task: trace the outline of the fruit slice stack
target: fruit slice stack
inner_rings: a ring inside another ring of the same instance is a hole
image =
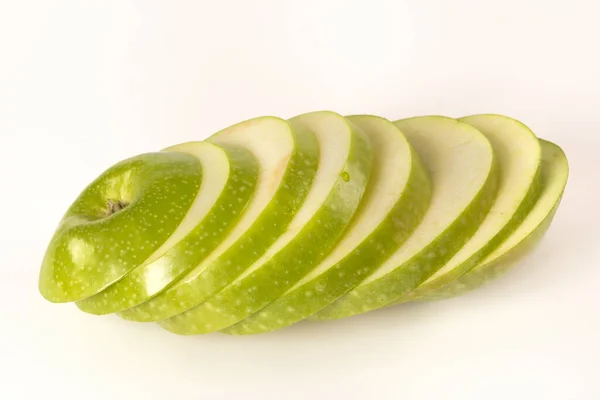
[[[561,148],[537,137],[522,123],[501,115],[478,115],[457,119],[429,115],[392,122],[374,115],[345,116],[321,110],[287,120],[264,116],[226,128],[202,142],[191,142],[125,160],[108,169],[82,192],[65,214],[48,247],[40,273],[39,290],[51,302],[74,302],[83,311],[99,315],[115,313],[130,321],[153,322],[176,334],[202,334],[218,331],[230,334],[253,334],[273,331],[306,319],[325,320],[341,318],[408,301],[448,298],[473,290],[508,270],[515,262],[529,254],[547,230],[557,210],[568,178],[568,163]]]

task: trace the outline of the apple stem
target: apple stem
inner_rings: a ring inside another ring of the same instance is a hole
[[[121,210],[125,208],[130,204],[126,202],[119,200],[115,200],[109,199],[107,202],[107,214],[108,216],[112,215]]]

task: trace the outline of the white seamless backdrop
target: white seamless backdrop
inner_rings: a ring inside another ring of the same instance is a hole
[[[599,372],[600,346],[600,248],[598,197],[600,193],[600,114],[599,3],[593,0],[419,0],[256,0],[184,1],[0,0],[0,374],[0,398],[5,399],[372,399],[507,399],[590,400],[600,398]],[[37,292],[37,275],[43,252],[62,213],[83,187],[107,167],[120,159],[185,141],[203,139],[210,133],[243,119],[269,114],[286,117],[321,108],[345,113],[375,113],[393,119],[422,114],[458,116],[482,112],[504,113],[522,120],[540,136],[561,144],[571,162],[571,176],[563,203],[551,229],[536,252],[514,272],[483,289],[449,301],[404,305],[336,322],[304,323],[270,334],[239,338],[216,334],[197,337],[173,336],[155,325],[127,323],[116,317],[96,317],[79,312],[74,306],[47,304]]]

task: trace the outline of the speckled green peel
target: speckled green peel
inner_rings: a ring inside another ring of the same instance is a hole
[[[155,297],[140,305],[118,314],[125,319],[139,321],[155,321],[167,318],[192,308],[231,283],[268,249],[286,229],[303,203],[311,185],[318,166],[319,152],[318,144],[312,132],[296,126],[292,127],[287,121],[272,117],[263,117],[235,125],[214,135],[209,141],[221,145],[233,145],[245,147],[255,155],[260,167],[260,172],[255,194],[243,215],[234,228],[217,248],[206,259],[173,285]]]
[[[200,187],[202,176],[201,165],[197,158],[183,153],[150,153],[127,159],[110,168],[86,188],[75,201],[64,216],[47,250],[40,273],[39,290],[47,300],[55,302],[77,301],[94,295],[121,278],[150,256],[172,235],[192,204]],[[108,201],[123,203],[126,207],[110,215],[106,212]]]
[[[216,295],[191,310],[159,323],[164,328],[177,334],[195,334],[208,333],[228,327],[251,315],[284,293],[321,262],[340,238],[359,205],[369,178],[372,160],[371,148],[367,137],[359,130],[342,117],[330,112],[317,112],[296,117],[291,121],[295,125],[301,125],[313,131],[318,139],[321,153],[318,171],[306,200],[286,233],[280,237],[263,257],[235,282]]]
[[[417,286],[443,265],[470,238],[486,215],[497,193],[497,171],[493,151],[489,142],[480,132],[471,126],[452,119],[434,116],[413,118],[395,122],[421,157],[431,176],[433,192],[430,205],[421,222],[403,245],[385,263],[354,289],[310,318],[316,320],[336,319],[355,315],[386,306]]]
[[[567,183],[570,168],[564,152],[555,144],[537,138],[524,124],[503,115],[487,114],[454,119],[438,116],[417,117],[394,122],[368,115],[346,117],[324,110],[286,120],[274,117],[255,118],[224,129],[203,142],[182,143],[159,152],[139,155],[113,165],[83,190],[64,215],[48,246],[39,275],[39,292],[51,302],[74,302],[83,311],[100,315],[115,313],[128,321],[155,322],[168,331],[188,336],[218,331],[235,336],[272,332],[303,320],[333,320],[405,302],[446,299],[477,289],[503,274],[533,251],[551,225]]]
[[[98,294],[77,302],[77,306],[84,311],[95,314],[107,314],[121,311],[142,303],[159,293],[174,282],[181,276],[200,263],[221,241],[238,219],[253,194],[258,176],[258,165],[252,153],[241,147],[225,145],[221,147],[205,142],[192,142],[170,147],[167,151],[181,152],[196,156],[200,161],[205,173],[200,189],[192,206],[174,234],[159,249],[156,256],[145,261],[122,278]]]
[[[458,278],[470,270],[481,261],[511,234],[525,218],[532,208],[540,195],[542,179],[541,174],[541,148],[538,139],[526,126],[515,120],[501,115],[474,115],[460,120],[474,126],[482,132],[491,143],[497,157],[499,170],[499,185],[498,194],[488,214],[470,240],[441,268],[426,281],[406,296],[400,302],[424,297]]]
[[[318,311],[353,288],[370,272],[377,267],[400,246],[418,223],[429,204],[431,186],[429,178],[420,160],[400,131],[390,121],[374,116],[353,116],[347,118],[368,136],[373,148],[373,163],[370,180],[358,210],[337,246],[319,266],[287,292],[258,312],[222,332],[230,334],[255,334],[274,330],[293,324]]]
[[[526,257],[536,246],[540,241],[549,227],[558,208],[567,182],[569,170],[567,159],[561,148],[554,144],[540,139],[542,150],[542,187],[540,197],[521,225],[498,247],[473,269],[455,281],[428,295],[424,300],[444,299],[460,295],[477,288],[487,283],[506,272],[519,261]]]

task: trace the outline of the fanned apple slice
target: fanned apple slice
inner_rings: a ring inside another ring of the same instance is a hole
[[[430,300],[447,298],[456,296],[479,287],[504,273],[531,252],[539,242],[549,227],[558,208],[568,179],[569,169],[567,158],[561,148],[550,142],[540,139],[542,150],[542,183],[541,194],[537,202],[519,227],[499,246],[474,268],[464,275],[440,289],[429,294],[425,299]]]
[[[486,136],[492,145],[496,156],[499,173],[499,185],[498,194],[489,212],[479,228],[466,244],[442,267],[417,288],[405,296],[407,300],[417,299],[446,285],[467,272],[492,251],[517,228],[532,208],[539,196],[541,188],[541,149],[539,141],[529,128],[514,119],[499,115],[475,115],[459,119],[474,126]]]
[[[356,286],[364,277],[382,264],[388,256],[398,249],[418,224],[429,204],[431,186],[428,175],[419,158],[401,132],[388,120],[374,116],[352,116],[347,119],[356,125],[368,136],[373,148],[373,164],[370,179],[361,204],[339,243],[323,262],[284,294],[257,313],[224,330],[227,334],[253,334],[275,330],[295,323],[315,313]]]
[[[167,318],[185,311],[197,305],[232,282],[260,257],[287,230],[289,224],[304,202],[318,167],[319,157],[319,148],[315,136],[309,130],[293,129],[287,121],[272,117],[263,117],[235,125],[212,136],[209,141],[219,145],[231,145],[243,147],[253,153],[259,164],[259,177],[254,195],[243,214],[235,226],[212,253],[177,282],[153,298],[142,304],[124,311],[118,314],[127,319],[139,321],[154,321]]]
[[[83,190],[64,216],[47,250],[40,273],[39,290],[47,300],[55,302],[77,301],[94,295],[126,275],[144,260],[152,256],[173,234],[187,213],[198,193],[202,179],[202,170],[200,162],[196,157],[187,154],[162,152],[145,154],[122,161],[110,168]]]
[[[201,334],[223,329],[236,323],[257,311],[284,293],[307,274],[326,257],[341,236],[359,205],[369,178],[372,160],[372,151],[367,137],[343,117],[331,112],[316,112],[293,118],[291,122],[296,129],[308,129],[314,133],[319,143],[320,153],[319,167],[312,186],[304,203],[287,230],[262,257],[234,282],[219,293],[193,309],[158,323],[163,327],[177,334]]]
[[[421,157],[431,176],[433,189],[430,205],[422,220],[402,247],[354,289],[310,318],[322,320],[343,318],[386,306],[417,286],[448,261],[473,234],[485,217],[497,192],[497,170],[491,145],[484,135],[470,125],[445,117],[430,116],[413,118],[395,122]]]
[[[164,151],[187,153],[199,159],[205,172],[200,188],[193,204],[175,231],[152,256],[122,278],[99,293],[77,302],[77,306],[84,311],[95,314],[107,314],[121,311],[142,303],[160,292],[193,267],[197,265],[218,245],[238,219],[253,194],[258,176],[258,165],[252,153],[241,147],[225,145],[221,147],[207,142],[191,142],[170,147]],[[170,218],[170,212],[163,217]]]

